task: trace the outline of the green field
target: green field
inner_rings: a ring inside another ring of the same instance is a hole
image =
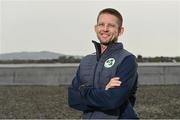
[[[50,119],[65,118],[80,118],[80,112],[79,112],[68,107],[67,102],[67,86],[0,86],[0,119],[8,119],[13,118],[24,119],[22,118],[31,119],[45,119],[52,118]],[[168,86],[139,86],[137,94],[137,100],[135,108],[140,118],[147,118],[156,119],[154,118],[163,119],[180,119],[180,86],[176,85],[170,85]]]

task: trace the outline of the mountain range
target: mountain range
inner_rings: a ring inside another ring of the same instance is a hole
[[[0,60],[33,60],[48,59],[56,59],[60,57],[61,56],[65,56],[64,54],[52,52],[46,51],[42,51],[38,52],[20,52],[8,53],[0,54]]]

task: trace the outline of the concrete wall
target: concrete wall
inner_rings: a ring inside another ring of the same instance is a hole
[[[74,75],[77,68],[77,65],[61,64],[39,64],[31,64],[33,65],[28,64],[26,65],[1,65],[0,68],[0,85],[53,85],[66,84],[70,84],[71,81]]]
[[[58,85],[62,84],[65,85],[70,84],[72,79],[75,74],[78,64],[22,64],[12,65],[8,64],[10,65],[0,65],[0,85]],[[153,85],[166,84],[180,84],[180,63],[141,63],[138,68],[139,76],[139,84]]]
[[[170,84],[180,84],[180,64],[178,63],[154,63],[148,64],[150,63],[146,64],[145,63],[143,64],[139,64],[138,73],[139,71],[139,82],[140,84],[151,85]]]

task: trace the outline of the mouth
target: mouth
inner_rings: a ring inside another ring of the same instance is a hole
[[[106,38],[110,36],[109,34],[101,33],[100,35],[104,38]]]

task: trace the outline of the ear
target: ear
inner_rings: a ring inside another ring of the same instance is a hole
[[[95,32],[97,32],[97,23],[94,27]]]
[[[119,30],[119,36],[121,36],[124,32],[124,27],[120,27]]]

